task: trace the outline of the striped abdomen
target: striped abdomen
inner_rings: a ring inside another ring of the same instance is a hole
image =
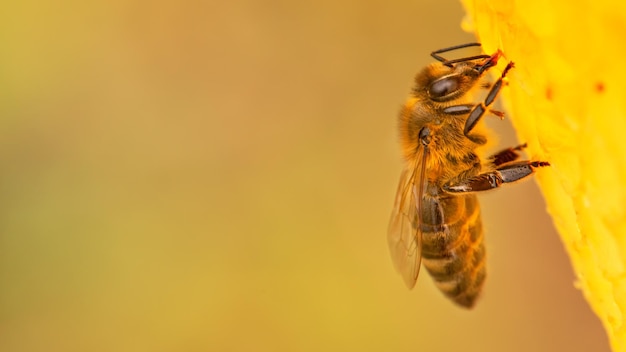
[[[434,280],[439,289],[447,296],[458,304],[469,308],[473,306],[481,290],[486,275],[485,264],[485,249],[483,241],[483,232],[479,204],[476,195],[451,196],[446,194],[439,197],[432,197],[425,194],[422,201],[422,219],[421,223],[422,237],[422,262]]]

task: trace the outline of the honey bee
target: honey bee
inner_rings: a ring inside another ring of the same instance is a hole
[[[506,81],[505,76],[514,66],[513,61],[508,64],[495,84],[485,84],[484,74],[497,64],[503,53],[498,51],[492,55],[479,55],[448,60],[440,55],[454,50],[481,45],[477,43],[468,43],[434,51],[430,55],[438,61],[424,68],[415,78],[415,85],[399,117],[400,136],[405,161],[388,230],[388,241],[393,263],[410,289],[415,285],[422,261],[438,288],[449,298],[461,307],[472,308],[479,295],[486,276],[483,228],[476,192],[486,191],[531,175],[536,168],[550,165],[544,161],[516,161],[525,145],[504,149],[482,162],[477,153],[477,148],[486,145],[487,139],[477,126],[487,112],[503,118],[504,114],[490,108]],[[489,89],[485,99],[477,104],[471,101],[472,93],[481,87]]]

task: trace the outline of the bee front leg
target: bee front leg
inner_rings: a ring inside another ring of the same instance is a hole
[[[510,61],[502,73],[500,78],[494,83],[492,87],[484,101],[474,106],[470,112],[465,125],[464,131],[464,135],[467,136],[486,112],[488,111],[488,107],[494,102],[498,94],[505,83],[504,79],[509,70],[514,67],[514,63]],[[502,118],[504,116],[501,112],[493,112],[498,116]]]
[[[443,109],[443,112],[447,114],[454,115],[461,115],[466,114],[470,112],[474,106],[475,105],[469,104],[461,104],[459,105],[455,105],[449,106]]]
[[[535,168],[549,166],[549,162],[539,161],[527,161],[529,160],[505,164],[492,171],[480,174],[476,176],[459,180],[445,184],[443,188],[446,192],[455,193],[460,193],[484,191],[499,187],[504,183],[509,183],[517,181],[526,177],[534,173]]]

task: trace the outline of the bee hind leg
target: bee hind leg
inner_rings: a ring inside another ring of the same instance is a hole
[[[459,180],[445,184],[443,188],[446,192],[455,193],[462,193],[484,191],[500,187],[504,183],[509,183],[514,182],[529,176],[534,173],[536,168],[541,167],[550,166],[549,162],[541,161],[526,161],[508,163],[499,167],[495,170],[480,174],[476,176]]]

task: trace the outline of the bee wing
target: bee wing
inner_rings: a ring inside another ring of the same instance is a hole
[[[388,229],[388,242],[393,263],[396,269],[402,276],[408,288],[413,288],[418,276],[421,264],[422,235],[420,228],[421,200],[425,185],[425,168],[428,151],[425,147],[422,156],[414,158],[415,162],[407,164],[401,175],[394,206]]]

